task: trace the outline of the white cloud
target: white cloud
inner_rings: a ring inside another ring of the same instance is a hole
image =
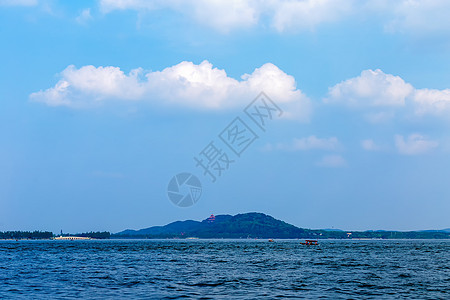
[[[95,104],[106,103],[112,100],[121,101],[146,101],[198,108],[209,109],[217,109],[230,108],[243,105],[263,91],[276,102],[286,111],[286,115],[304,120],[308,118],[310,110],[310,101],[296,86],[295,79],[270,63],[265,64],[251,73],[242,75],[240,80],[228,77],[225,71],[214,67],[208,61],[204,61],[198,65],[186,61],[160,71],[147,72],[140,68],[133,70],[127,74],[117,67],[103,67],[85,66],[78,69],[74,65],[69,66],[60,74],[61,78],[55,86],[48,89],[31,94],[29,99],[52,106],[86,107]],[[289,108],[300,108],[300,111],[293,111]]]
[[[207,0],[195,0],[191,2],[191,6],[190,10],[192,10],[196,20],[204,24],[209,25],[220,31],[229,31],[227,30],[243,27],[248,27],[256,24],[258,20],[258,15],[257,8],[251,5],[252,1],[238,0],[215,1]]]
[[[385,29],[390,32],[407,32],[417,34],[424,34],[432,32],[437,32],[437,33],[450,31],[450,21],[448,17],[450,14],[450,1],[446,0],[403,0],[401,1],[381,1],[376,9],[381,13],[387,14],[389,17],[385,24]]]
[[[280,32],[281,32],[291,29],[305,29],[312,30],[321,24],[340,20],[352,12],[353,0],[307,0],[305,1],[271,1],[272,7],[271,9],[274,13],[272,25]]]
[[[92,14],[91,16],[90,8],[86,8],[88,9],[84,9],[78,17],[76,17],[76,21],[80,24],[85,24],[92,19]]]
[[[199,23],[213,28],[222,32],[227,32],[232,29],[238,29],[242,27],[249,27],[254,25],[258,22],[259,14],[259,5],[254,5],[260,1],[230,0],[225,1],[217,0],[213,1],[209,0],[157,0],[153,1],[141,0],[100,0],[100,7],[106,13],[115,10],[124,10],[128,9],[140,11],[149,11],[167,8],[178,12],[192,18]]]
[[[347,165],[347,163],[345,159],[342,156],[333,154],[334,155],[327,155],[322,158],[317,164],[318,166],[325,167],[329,167],[334,168],[343,167]]]
[[[248,28],[257,25],[261,20],[263,15],[268,17],[270,26],[281,32],[286,30],[295,29],[304,29],[311,30],[323,23],[338,21],[353,11],[352,3],[356,1],[350,0],[303,0],[299,1],[287,0],[252,0],[248,1],[242,0],[162,0],[156,1],[134,0],[100,0],[100,7],[106,13],[115,10],[123,10],[127,9],[141,11],[149,11],[167,8],[178,12],[192,18],[199,23],[206,25],[220,31],[225,32],[235,29]]]
[[[380,150],[380,147],[371,139],[366,139],[361,141],[361,146],[364,150],[371,151],[376,151]]]
[[[31,94],[30,97],[33,101],[41,102],[51,106],[61,106],[78,107],[86,105],[90,102],[98,102],[116,98],[128,100],[136,100],[143,96],[144,92],[144,86],[138,79],[139,74],[143,71],[140,69],[133,70],[127,75],[116,67],[103,67],[85,66],[79,69],[72,65],[66,68],[61,74],[62,79],[52,88]]]
[[[151,11],[163,9],[168,9],[192,19],[199,23],[223,32],[251,27],[268,22],[269,26],[280,32],[291,30],[312,30],[325,23],[337,22],[351,18],[358,23],[358,18],[368,19],[372,18],[383,26],[387,32],[395,32],[415,34],[420,34],[434,32],[441,33],[450,31],[450,22],[448,16],[450,12],[450,2],[446,0],[400,0],[396,1],[386,0],[249,0],[113,0],[99,0],[101,10],[106,13],[116,10],[122,10]]]
[[[415,91],[413,95],[413,99],[416,109],[416,113],[420,115],[427,114],[441,114],[444,112],[449,112],[450,104],[450,89],[441,90],[431,89],[420,89]]]
[[[109,12],[115,10],[119,10],[132,9],[136,10],[145,9],[151,10],[156,9],[161,5],[163,5],[164,1],[157,1],[135,0],[100,0],[100,6],[104,12]],[[167,4],[175,3],[173,1],[167,0]]]
[[[397,149],[400,154],[411,155],[415,155],[424,153],[429,151],[437,147],[440,144],[436,141],[430,140],[419,134],[412,134],[405,140],[404,136],[399,135],[395,135],[395,144]]]
[[[344,81],[330,88],[328,95],[324,100],[325,103],[334,104],[339,104],[354,108],[359,108],[372,109],[372,111],[366,113],[365,118],[372,123],[381,123],[391,119],[395,116],[395,112],[401,109],[416,116],[428,114],[441,115],[445,112],[450,112],[450,89],[439,90],[433,89],[415,89],[411,84],[407,83],[400,77],[385,73],[378,69],[376,70],[366,70],[362,71],[361,75]],[[410,112],[407,108],[411,108]]]
[[[378,69],[376,70],[366,70],[362,71],[361,75],[344,81],[330,88],[329,95],[325,102],[335,103],[333,102],[343,103],[350,106],[371,106],[375,107],[404,106],[406,97],[413,91],[413,87],[409,84],[404,82],[402,78],[382,72],[382,71]]]
[[[38,2],[37,0],[0,0],[0,6],[35,6],[39,3]]]

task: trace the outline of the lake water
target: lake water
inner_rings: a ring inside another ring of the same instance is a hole
[[[294,240],[285,241],[277,240],[273,243],[262,240],[120,240],[93,241],[0,241],[0,298],[22,299],[77,298],[89,299],[108,298],[159,298],[175,299],[179,298],[248,299],[298,298],[359,299],[381,298],[386,299],[450,299],[450,240],[403,240],[379,241],[330,240],[320,241],[320,246],[305,246]]]

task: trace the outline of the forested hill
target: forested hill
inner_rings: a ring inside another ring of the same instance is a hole
[[[416,239],[437,238],[446,239],[450,238],[450,233],[443,231],[413,231],[409,232],[389,231],[368,231],[360,232],[354,231],[350,232],[338,230],[313,230],[300,228],[277,219],[265,214],[252,212],[233,216],[229,215],[221,215],[213,216],[202,221],[195,221],[191,220],[183,221],[177,221],[164,226],[156,226],[138,230],[126,230],[113,235],[114,238],[186,238],[190,237],[205,238],[334,238],[341,239],[356,238],[411,239]]]

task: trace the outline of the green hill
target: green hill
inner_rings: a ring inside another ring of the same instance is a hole
[[[215,216],[215,220],[211,222],[206,219],[202,221],[177,221],[164,226],[156,226],[139,230],[126,230],[114,235],[116,237],[145,237],[156,238],[179,237],[219,238],[291,238],[312,237],[318,235],[312,231],[299,228],[262,213],[247,213],[233,216],[229,215],[221,215]]]
[[[300,238],[304,239],[331,238],[339,239],[360,238],[399,239],[446,239],[450,238],[450,232],[441,231],[411,231],[407,232],[393,231],[354,231],[350,232],[339,230],[317,230],[303,229],[274,218],[266,214],[253,212],[233,216],[229,215],[221,215],[215,216],[214,220],[206,219],[202,221],[195,221],[191,220],[174,222],[164,226],[156,226],[138,230],[126,230],[113,235],[112,237],[119,238],[185,238],[189,237],[206,238]]]

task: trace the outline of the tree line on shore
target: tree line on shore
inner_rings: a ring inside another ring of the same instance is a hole
[[[56,236],[60,236],[48,231],[6,231],[4,232],[0,231],[0,239],[13,239],[17,240],[22,239],[50,239]],[[111,235],[110,232],[103,231],[105,232],[90,232],[75,234],[65,234],[62,236],[74,236],[87,237],[95,239],[109,239]]]

